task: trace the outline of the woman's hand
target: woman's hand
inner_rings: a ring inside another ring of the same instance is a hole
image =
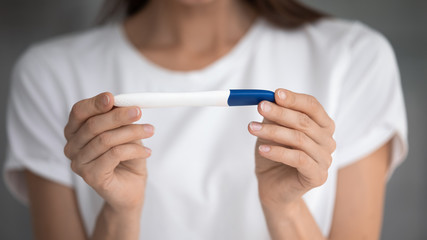
[[[284,89],[278,89],[275,93],[276,104],[265,101],[259,104],[258,111],[264,118],[263,123],[253,122],[249,124],[249,132],[258,137],[256,148],[256,174],[258,179],[260,199],[264,207],[285,206],[298,203],[304,193],[315,187],[322,185],[327,180],[328,170],[332,160],[331,154],[335,149],[335,142],[332,136],[334,132],[334,123],[317,100],[313,97],[308,95],[295,93]]]
[[[151,150],[142,145],[141,140],[153,136],[153,126],[146,124],[131,124],[141,118],[141,111],[138,107],[113,108],[113,95],[109,93],[102,93],[92,98],[83,100],[74,105],[70,114],[68,123],[64,131],[67,143],[64,149],[65,154],[71,161],[71,169],[82,177],[106,202],[107,207],[117,212],[140,211],[143,204],[145,187],[147,175],[145,159],[150,156]]]

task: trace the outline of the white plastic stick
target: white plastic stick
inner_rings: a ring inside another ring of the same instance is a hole
[[[151,92],[143,93],[121,94],[114,97],[114,105],[119,107],[134,106],[138,106],[142,108],[156,108],[167,107],[190,106],[228,106],[227,102],[230,94],[230,90],[225,90],[223,91],[217,91],[195,92],[163,93],[155,93]]]

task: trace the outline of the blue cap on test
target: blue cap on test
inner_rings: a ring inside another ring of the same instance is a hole
[[[266,90],[246,89],[230,89],[230,95],[227,102],[229,106],[255,105],[259,104],[262,101],[267,100],[265,101],[275,102],[275,93],[271,91]]]

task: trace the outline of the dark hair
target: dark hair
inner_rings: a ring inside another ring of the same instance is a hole
[[[306,6],[296,0],[244,0],[258,12],[259,14],[272,23],[281,27],[290,28],[290,29],[299,27],[305,24],[314,22],[327,15]],[[104,22],[110,19],[118,16],[124,13],[126,17],[133,15],[145,7],[149,0],[106,0],[102,9],[100,17],[100,22]]]

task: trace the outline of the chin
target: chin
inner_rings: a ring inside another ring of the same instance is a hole
[[[174,0],[176,1],[183,4],[190,5],[197,5],[211,3],[215,1],[216,0]]]

